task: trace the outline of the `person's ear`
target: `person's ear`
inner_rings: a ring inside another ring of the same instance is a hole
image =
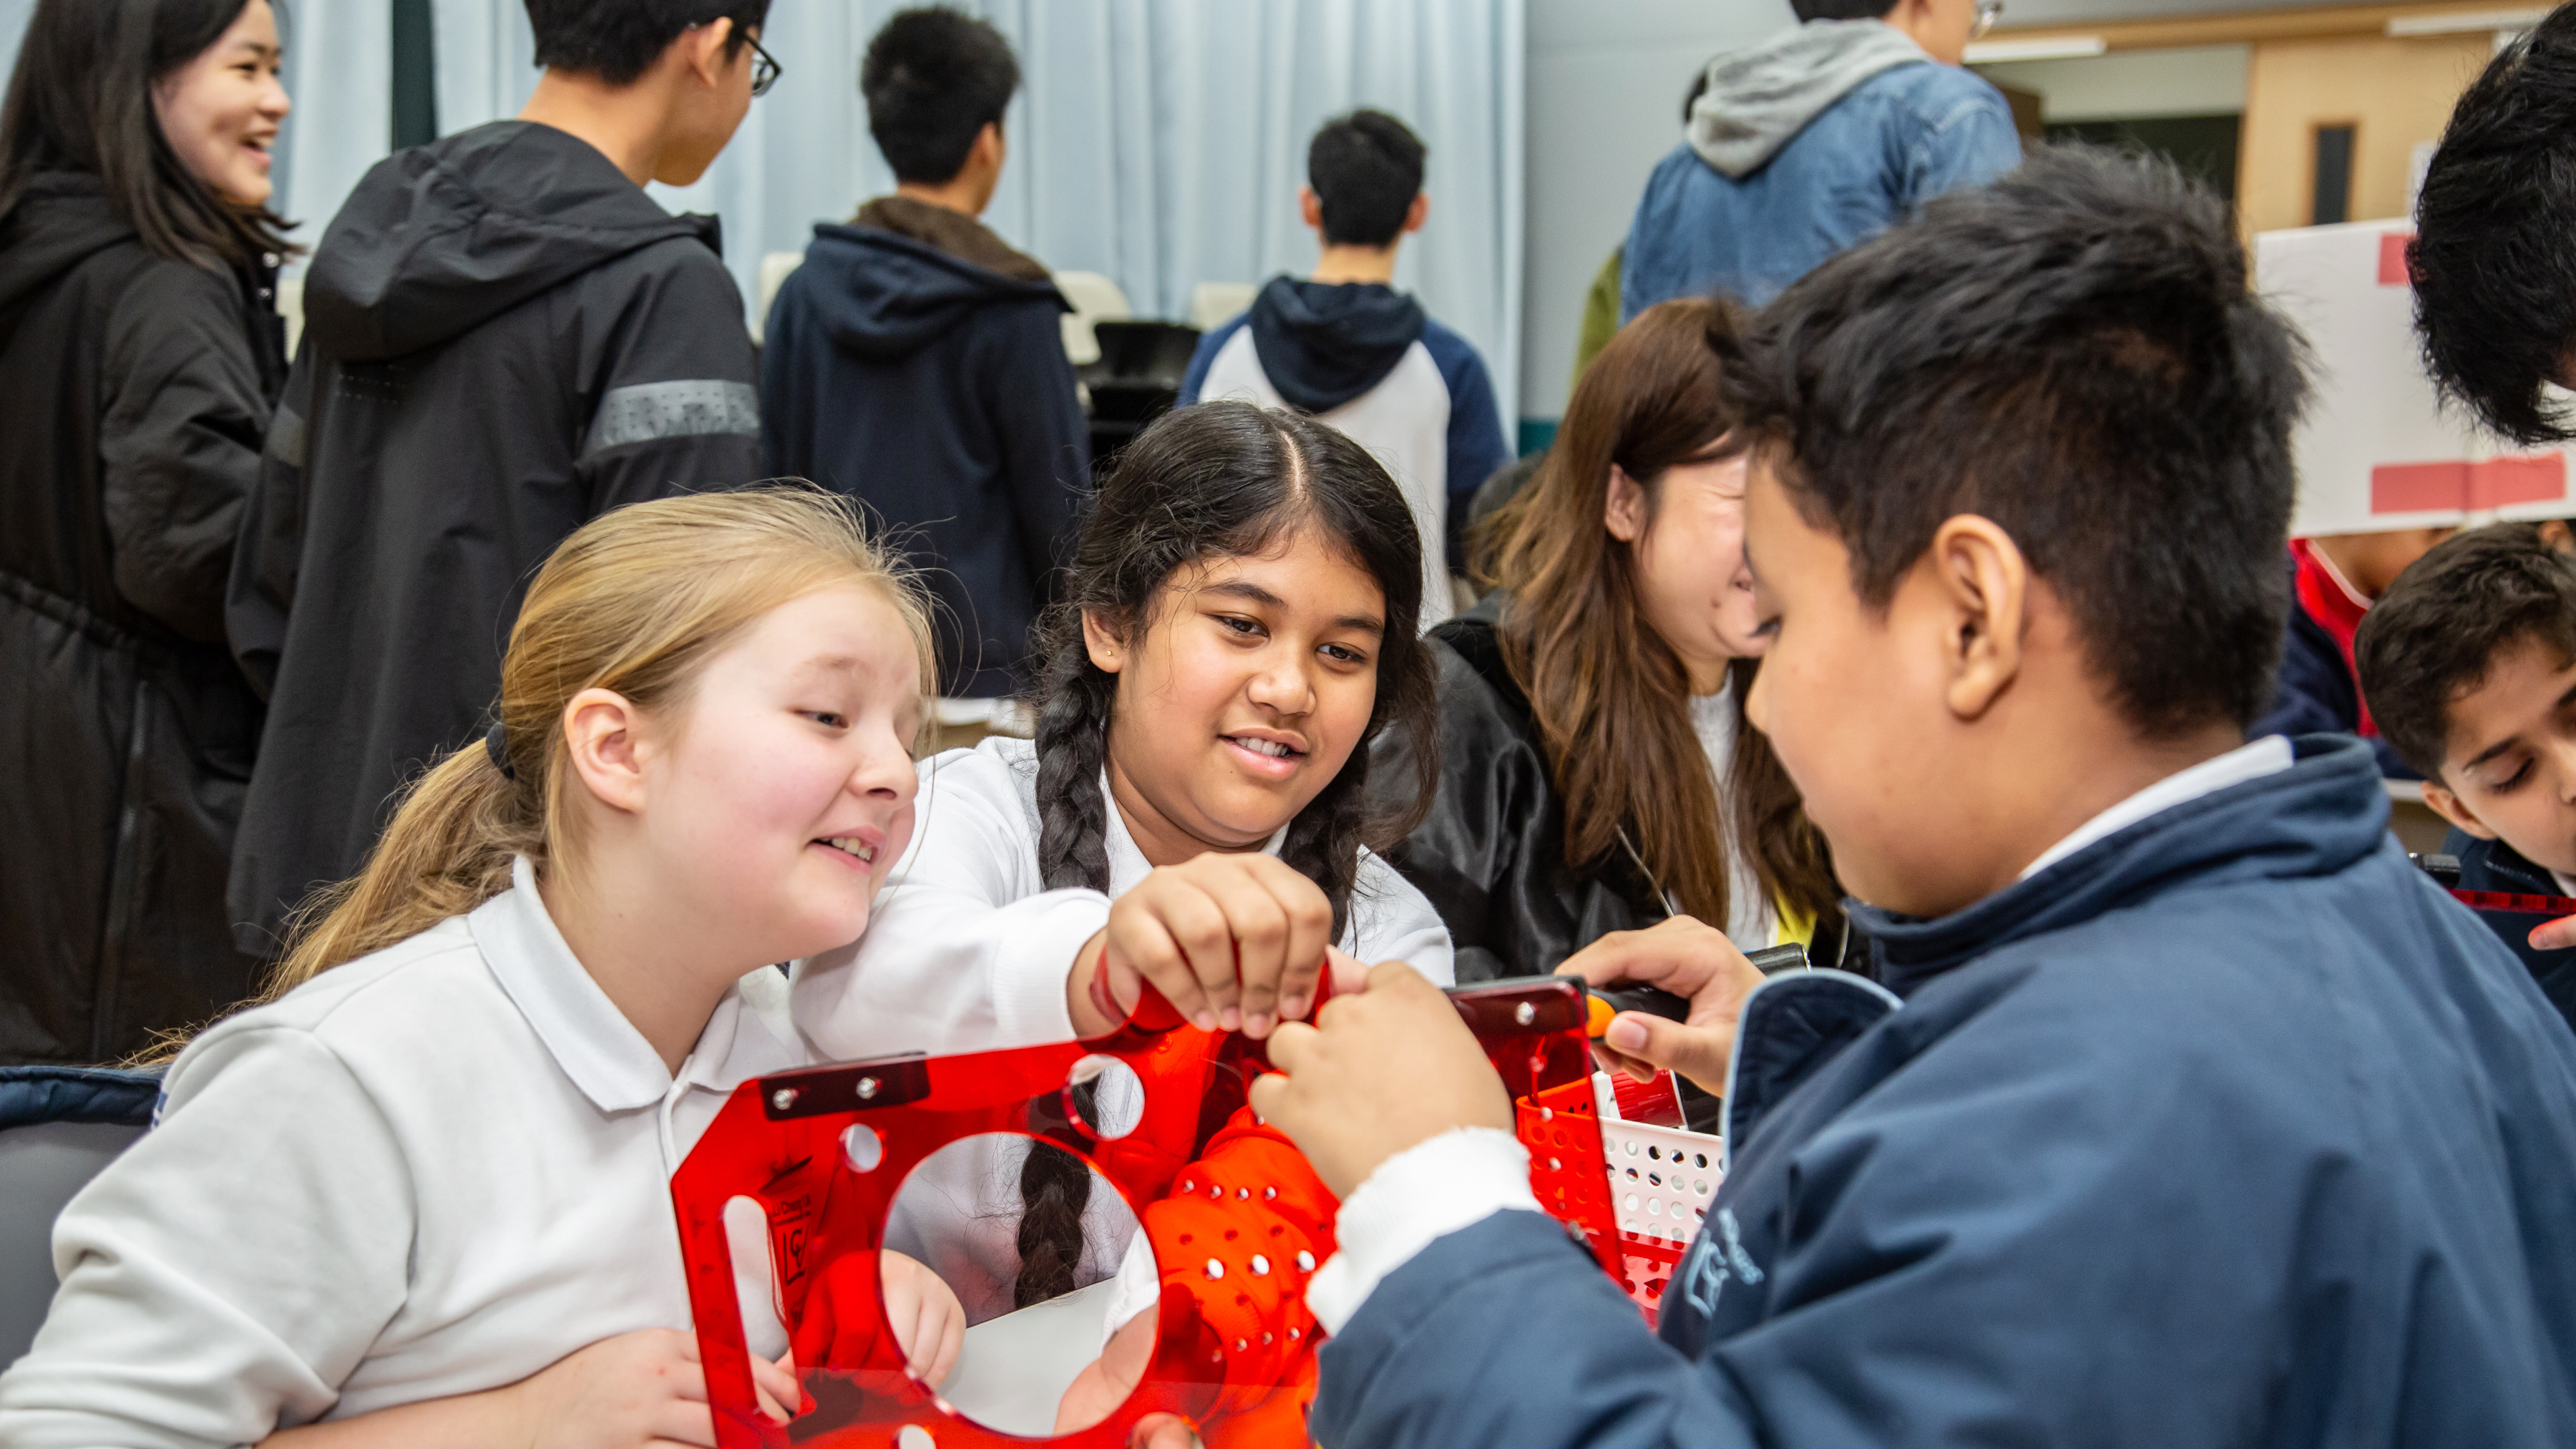
[[[1613,537],[1630,544],[1638,543],[1646,530],[1648,509],[1644,489],[1614,462],[1605,493],[1604,527]]]
[[[627,814],[641,813],[645,804],[644,768],[649,751],[642,737],[644,718],[641,711],[625,697],[607,689],[595,687],[582,690],[567,703],[561,719],[571,769],[593,796],[611,808]]]
[[[1319,197],[1311,185],[1301,185],[1299,189],[1299,205],[1301,220],[1306,227],[1320,232],[1323,224]]]
[[[2478,839],[2491,841],[2497,839],[2497,832],[2488,826],[2449,789],[2429,779],[2422,785],[2423,802],[2453,826]]]
[[[684,32],[677,43],[688,47],[682,52],[686,68],[700,84],[711,90],[721,86],[730,62],[735,58],[726,48],[735,24],[730,17],[720,17]]]
[[[1006,158],[1007,146],[999,119],[986,123],[979,131],[972,146],[972,158],[988,175],[999,176]]]
[[[1125,645],[1119,632],[1097,611],[1085,609],[1082,615],[1084,643],[1091,663],[1105,673],[1116,674],[1123,668]]]
[[[1429,201],[1428,192],[1417,192],[1406,213],[1401,231],[1408,234],[1419,232],[1427,220]]]
[[[1978,720],[2004,695],[2021,670],[2031,580],[2026,560],[2008,533],[1990,520],[1972,514],[1954,516],[1940,525],[1924,558],[1946,620],[1947,706],[1961,720]]]
[[[2571,533],[2569,521],[2564,519],[2552,519],[2541,522],[2538,526],[2539,538],[2546,547],[2562,553],[2576,552],[2576,533]]]

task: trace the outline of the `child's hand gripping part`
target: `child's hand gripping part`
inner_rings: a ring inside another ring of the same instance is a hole
[[[1404,963],[1390,961],[1369,971],[1363,992],[1335,996],[1317,1015],[1315,1026],[1284,1022],[1272,1036],[1268,1055],[1278,1071],[1261,1076],[1250,1088],[1251,1107],[1295,1143],[1330,1190],[1344,1200],[1388,1158],[1448,1130],[1472,1126],[1511,1131],[1514,1121],[1510,1099],[1477,1041],[1445,994]]]
[[[1713,1094],[1722,1094],[1735,1033],[1746,997],[1765,977],[1721,931],[1688,916],[1673,916],[1651,928],[1607,934],[1565,960],[1557,973],[1575,975],[1594,987],[1633,983],[1656,987],[1690,1002],[1686,1020],[1677,1022],[1643,1012],[1621,1011],[1597,1041],[1594,1049],[1605,1064],[1648,1082],[1660,1070],[1671,1069]]]
[[[1112,905],[1107,926],[1081,947],[1067,981],[1066,1000],[1078,1037],[1102,1036],[1125,1022],[1148,981],[1186,1018],[1203,1030],[1239,1030],[1256,1039],[1266,1038],[1279,1020],[1302,1018],[1313,1002],[1331,932],[1332,906],[1316,883],[1275,857],[1261,852],[1206,853],[1179,865],[1158,868]]]

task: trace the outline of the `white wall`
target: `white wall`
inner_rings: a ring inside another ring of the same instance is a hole
[[[1658,160],[1681,140],[1681,103],[1697,67],[1717,52],[1761,38],[1793,22],[1785,0],[1528,0],[1525,268],[1520,415],[1554,420],[1563,410],[1585,292],[1608,253],[1623,240],[1646,177]]]

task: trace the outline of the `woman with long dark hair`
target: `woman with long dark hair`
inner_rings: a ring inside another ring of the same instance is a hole
[[[272,292],[286,226],[270,209],[269,151],[288,108],[271,0],[42,0],[28,28],[0,112],[0,390],[10,423],[0,433],[0,1001],[0,1061],[94,1061],[122,1056],[251,994],[256,963],[233,950],[223,905],[229,851],[258,732],[259,708],[226,647],[222,601],[243,501],[253,488],[285,361]]]
[[[1761,646],[1741,545],[1747,451],[1726,382],[1739,357],[1738,311],[1720,300],[1682,300],[1648,308],[1610,340],[1581,378],[1557,438],[1533,482],[1476,530],[1472,551],[1479,575],[1497,586],[1477,608],[1433,631],[1441,709],[1440,788],[1431,813],[1389,859],[1434,902],[1452,931],[1461,981],[1544,973],[1599,937],[1684,915],[1716,927],[1747,952],[1781,939],[1811,941],[1825,962],[1841,960],[1844,927],[1829,859],[1772,752],[1744,722],[1742,704]],[[1407,743],[1390,737],[1380,754],[1400,755]]]

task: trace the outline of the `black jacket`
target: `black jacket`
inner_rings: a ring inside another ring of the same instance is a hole
[[[739,292],[718,257],[712,221],[666,214],[588,143],[543,125],[505,120],[394,155],[368,171],[323,238],[306,279],[306,334],[276,424],[231,581],[228,617],[242,665],[267,694],[269,714],[232,873],[230,903],[242,948],[274,953],[282,917],[314,886],[354,874],[387,818],[390,798],[410,775],[480,732],[497,693],[501,652],[530,574],[577,526],[619,504],[751,481],[758,469],[756,393]]]
[[[767,319],[762,360],[762,457],[769,473],[807,477],[856,498],[882,520],[935,595],[940,694],[993,699],[1015,693],[1032,626],[1054,593],[1053,576],[1089,482],[1088,434],[1058,319],[1067,307],[1042,265],[1012,250],[971,217],[906,198],[871,201],[850,225],[818,225],[804,263],[781,286]]]
[[[262,440],[284,371],[268,278],[219,272],[156,257],[114,212],[94,177],[67,173],[37,176],[0,242],[0,580],[0,1062],[91,1062],[145,1047],[155,1029],[191,1025],[250,994],[257,963],[234,952],[223,912],[225,872],[259,729],[259,705],[225,648],[223,592],[244,499],[256,484]]]
[[[1432,631],[1425,642],[1437,661],[1441,754],[1437,795],[1428,817],[1385,857],[1433,903],[1452,933],[1460,983],[1551,973],[1565,957],[1607,933],[1651,926],[1669,913],[1639,870],[1618,858],[1584,871],[1568,866],[1563,851],[1564,814],[1525,694],[1510,676],[1494,630],[1504,595],[1498,592]],[[1374,791],[1410,789],[1417,778],[1409,747],[1391,731],[1374,746],[1369,778]],[[1381,809],[1402,803],[1382,798]]]
[[[2533,863],[2500,840],[2480,840],[2454,828],[2442,848],[2460,861],[2461,890],[2548,896],[2566,896],[2549,872]],[[2480,917],[2522,961],[2552,1005],[2576,1028],[2576,948],[2539,950],[2529,944],[2528,931],[2546,917],[2529,913],[2480,913]]]

